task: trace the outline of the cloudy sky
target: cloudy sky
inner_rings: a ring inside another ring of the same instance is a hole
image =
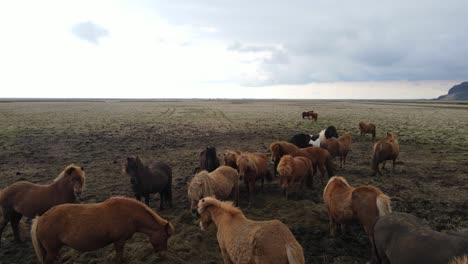
[[[318,99],[349,98],[432,98],[445,93],[453,85],[468,79],[468,15],[468,0],[422,1],[369,1],[299,0],[291,1],[269,0],[229,0],[105,1],[67,0],[43,1],[1,0],[0,8],[0,97],[163,98],[304,98]]]

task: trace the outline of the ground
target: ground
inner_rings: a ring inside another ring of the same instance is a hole
[[[43,184],[49,182],[71,162],[84,167],[89,179],[81,200],[86,203],[99,202],[113,196],[132,196],[129,177],[121,174],[121,161],[130,155],[137,155],[145,162],[154,159],[167,162],[172,166],[174,175],[174,208],[159,212],[157,197],[152,197],[151,206],[158,214],[174,223],[177,235],[170,240],[168,252],[163,256],[154,253],[145,235],[135,235],[125,246],[126,263],[221,263],[214,226],[204,232],[199,230],[196,217],[190,213],[186,192],[187,182],[198,162],[198,153],[208,145],[216,146],[219,157],[227,149],[268,152],[268,145],[275,140],[286,140],[296,133],[316,133],[330,125],[336,126],[340,134],[345,128],[352,133],[353,143],[347,166],[337,170],[337,174],[346,177],[352,186],[371,184],[380,188],[391,197],[394,210],[411,213],[426,220],[431,227],[438,230],[468,229],[468,104],[414,102],[318,101],[179,100],[165,101],[107,101],[52,102],[0,102],[0,189],[21,179]],[[367,237],[359,226],[354,226],[334,239],[329,236],[326,209],[321,198],[323,186],[306,191],[302,200],[287,200],[279,190],[277,180],[267,184],[264,192],[259,192],[252,208],[247,209],[245,186],[241,185],[241,208],[249,218],[257,220],[279,219],[287,224],[303,247],[307,263],[365,263],[369,257]],[[382,138],[388,130],[397,133],[401,151],[394,174],[388,165],[382,177],[372,177],[370,167],[372,140],[370,135],[360,138],[357,123],[362,120],[374,122],[377,126],[377,138]],[[23,243],[14,243],[10,225],[6,229],[0,245],[0,263],[36,263],[29,235],[30,220],[23,219]],[[61,252],[59,263],[112,263],[114,256],[112,245],[103,249],[82,254],[65,247]],[[319,113],[318,122],[301,119],[301,112],[311,109]]]

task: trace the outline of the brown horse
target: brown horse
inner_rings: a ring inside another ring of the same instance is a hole
[[[362,186],[354,188],[349,185],[345,178],[338,176],[333,176],[328,182],[324,190],[323,198],[328,210],[330,229],[331,236],[335,236],[337,224],[349,224],[356,221],[362,225],[371,243],[372,260],[375,260],[373,228],[378,218],[388,214],[392,211],[390,202],[390,198],[379,189],[373,186]]]
[[[73,165],[69,165],[55,178],[51,184],[45,185],[40,185],[24,181],[17,182],[7,187],[0,192],[0,206],[3,212],[3,217],[0,221],[0,242],[3,231],[10,221],[13,229],[15,240],[20,242],[19,228],[18,224],[23,216],[30,218],[41,215],[54,206],[65,203],[71,203],[76,202],[84,187],[85,181],[85,174],[83,168]]]
[[[200,200],[198,204],[198,212],[201,218],[200,222],[200,226],[202,230],[206,229],[213,221],[217,228],[217,238],[224,264],[260,264],[273,263],[284,264],[288,263],[293,264],[301,264],[305,262],[302,246],[297,241],[294,236],[285,224],[277,220],[265,221],[254,221],[246,218],[240,209],[235,207],[229,202],[221,202],[212,197],[208,197]]]
[[[198,201],[204,197],[210,196],[214,196],[221,200],[225,200],[231,197],[237,205],[238,204],[239,198],[239,176],[236,170],[228,166],[221,166],[211,173],[205,170],[195,175],[189,184],[188,191],[188,196],[191,202],[191,208],[192,212],[196,212]]]
[[[224,154],[224,164],[225,166],[229,166],[237,170],[238,170],[237,165],[237,157],[241,155],[242,153],[238,150],[227,150]]]
[[[334,170],[333,159],[328,151],[319,147],[315,147],[299,148],[293,144],[285,141],[277,141],[270,144],[270,150],[272,154],[272,160],[275,164],[275,171],[279,162],[279,161],[283,155],[290,155],[294,157],[300,156],[309,158],[311,160],[314,167],[314,176],[318,168],[320,171],[322,176],[321,181],[323,182],[326,177],[325,173],[325,169],[327,170],[330,177],[334,175]]]
[[[263,191],[263,187],[265,178],[269,181],[273,180],[272,179],[270,172],[268,169],[267,159],[265,153],[242,153],[237,159],[236,163],[239,170],[239,175],[241,179],[243,178],[245,183],[248,190],[249,198],[249,208],[251,205],[251,203],[255,194],[255,182],[260,179],[261,183],[261,187]]]
[[[106,246],[113,243],[116,254],[116,263],[121,263],[123,259],[123,253],[125,242],[137,232],[147,235],[155,252],[167,250],[167,241],[174,233],[174,228],[172,224],[159,216],[146,205],[133,199],[115,197],[101,203],[89,204],[65,204],[54,207],[34,220],[31,230],[31,237],[37,257],[40,263],[52,263],[57,256],[61,247],[68,246],[81,252],[92,251]]]
[[[280,185],[283,191],[287,198],[289,198],[290,191],[292,188],[297,195],[302,189],[304,184],[307,183],[307,185],[311,186],[313,182],[312,175],[313,177],[313,167],[312,163],[309,158],[303,157],[293,157],[290,155],[286,155],[281,158],[278,166],[278,170],[280,182]]]
[[[395,212],[379,218],[374,228],[375,250],[382,264],[396,263],[403,264],[421,263],[442,264],[453,263],[457,263],[454,258],[458,257],[458,263],[467,263],[463,255],[468,255],[468,233],[464,231],[439,232],[431,229],[423,220],[406,213]]]
[[[149,195],[155,193],[160,193],[160,210],[164,210],[164,204],[172,205],[172,169],[168,164],[158,161],[152,161],[146,166],[143,164],[139,157],[135,156],[129,156],[123,166],[123,174],[127,174],[130,178],[131,185],[135,196],[137,200],[141,200],[142,195],[145,199],[145,203],[149,206]]]
[[[372,134],[372,138],[375,139],[376,135],[376,128],[375,124],[371,123],[366,123],[362,121],[360,122],[359,123],[359,127],[361,138],[364,134],[365,137],[365,134],[370,133]]]
[[[305,111],[307,112],[302,112],[302,119],[305,119],[306,117],[309,118],[310,114],[314,112],[315,111]]]
[[[340,156],[340,168],[342,168],[346,163],[346,159],[347,155],[351,148],[351,137],[349,133],[350,132],[345,132],[337,139],[333,138],[329,138],[325,140],[325,141],[321,143],[321,147],[328,150],[329,151],[331,156],[334,157]]]
[[[386,138],[375,143],[373,148],[373,152],[372,167],[374,177],[377,173],[381,176],[382,174],[379,168],[379,164],[383,162],[382,168],[383,170],[385,166],[386,160],[392,160],[393,162],[392,172],[394,172],[395,168],[396,159],[399,154],[399,144],[394,133],[388,132]]]
[[[194,170],[194,174],[200,171],[207,170],[208,172],[212,172],[213,171],[221,165],[217,156],[216,148],[212,146],[207,146],[204,150],[200,152],[199,157],[199,167],[198,167]]]

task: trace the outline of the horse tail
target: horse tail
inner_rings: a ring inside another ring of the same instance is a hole
[[[382,193],[377,196],[376,203],[377,209],[378,207],[379,217],[381,217],[389,214],[392,212],[391,201],[390,197]]]
[[[286,244],[286,250],[288,262],[290,264],[301,264],[305,263],[304,255],[303,250],[299,243],[296,240],[295,243],[290,243]]]
[[[37,233],[39,216],[38,216],[33,220],[31,228],[31,237],[35,253],[39,262],[40,263],[44,263],[44,256],[46,252],[45,251],[37,236]]]
[[[372,136],[374,140],[376,136],[376,129],[374,128],[372,132]]]
[[[325,164],[329,177],[335,176],[334,169],[334,164],[333,159],[331,155],[327,150],[326,152],[326,157]]]
[[[378,166],[380,162],[380,151],[382,147],[381,144],[379,144],[374,147],[374,149],[372,163],[372,167],[374,171],[374,173],[377,173],[378,171]]]
[[[267,181],[271,182],[273,179],[273,177],[270,171],[270,169],[269,171],[267,167],[265,177]]]
[[[466,255],[462,255],[464,256],[455,257],[448,263],[450,264],[468,264],[468,256]]]

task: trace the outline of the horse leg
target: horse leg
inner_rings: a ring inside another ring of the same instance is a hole
[[[340,168],[342,168],[343,164],[343,156],[340,155]]]
[[[384,170],[385,168],[386,160],[383,161],[382,169]]]
[[[11,222],[10,222],[12,227],[16,243],[17,242],[21,242],[19,228],[19,223],[22,217],[22,214],[18,213],[14,211],[13,212],[11,216]]]
[[[53,264],[55,259],[56,259],[57,256],[59,251],[57,250],[58,251],[50,252],[52,251],[47,251],[45,258],[45,262],[43,263],[48,264]]]
[[[149,194],[145,194],[144,196],[145,202],[146,205],[149,206]],[[161,199],[162,201],[162,198]]]
[[[166,201],[165,196],[165,194],[166,196],[165,191],[161,191],[163,192],[160,192],[160,206],[159,208],[161,211],[164,210],[164,204]]]
[[[3,217],[0,222],[0,243],[1,245],[1,240],[2,234],[5,228],[10,221],[11,217],[11,210],[5,207],[2,207],[3,215]]]
[[[255,194],[255,181],[250,181],[249,184],[249,203],[248,207],[250,208]]]
[[[335,237],[336,233],[336,224],[334,220],[332,218],[330,214],[329,215],[329,221],[330,235],[333,237]]]
[[[123,263],[123,254],[124,250],[125,240],[120,240],[114,243],[114,248],[116,252],[116,256],[115,263],[119,263],[117,264]]]
[[[326,179],[326,174],[325,169],[323,164],[319,166],[319,168],[321,175],[321,184],[324,184],[324,182]]]

